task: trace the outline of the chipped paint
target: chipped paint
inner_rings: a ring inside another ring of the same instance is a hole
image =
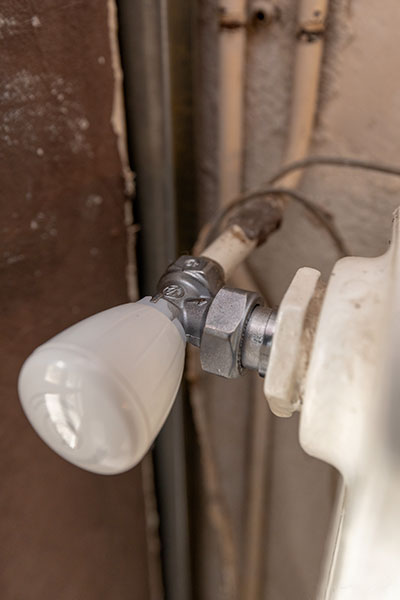
[[[11,254],[11,253],[7,251],[3,253],[3,260],[4,258],[6,264],[9,265],[15,264],[24,260],[26,255],[22,254]]]
[[[125,184],[125,188],[127,196],[132,196],[134,191],[134,183],[133,174],[129,166],[129,162],[127,150],[127,146],[125,120],[125,110],[123,96],[123,76],[120,59],[118,44],[118,30],[116,4],[114,0],[108,0],[108,15],[109,35],[111,55],[111,61],[114,77],[114,94],[111,118],[111,124],[114,132],[117,138],[118,149],[122,165]]]
[[[0,81],[0,107],[3,116],[0,125],[0,141],[10,148],[17,147],[34,153],[40,157],[44,155],[46,148],[38,145],[38,141],[48,140],[49,144],[60,143],[73,154],[85,154],[91,158],[94,153],[85,132],[90,128],[90,123],[81,105],[76,99],[72,82],[65,81],[64,78],[55,73],[33,73],[26,69],[21,69],[11,76]],[[53,96],[55,100],[49,100],[49,93]]]
[[[29,224],[30,230],[39,234],[41,239],[44,240],[51,238],[57,237],[58,233],[57,224],[55,215],[42,212],[38,212],[31,220]]]
[[[99,195],[91,194],[93,195],[89,195],[86,200],[86,206],[90,208],[96,206],[100,206],[103,202],[103,198]]]
[[[0,13],[0,39],[4,39],[5,37],[15,35],[21,27],[15,17],[9,16],[5,16]]]

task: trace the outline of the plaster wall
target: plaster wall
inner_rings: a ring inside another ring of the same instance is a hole
[[[310,154],[360,157],[395,164],[399,162],[400,104],[398,33],[400,22],[400,6],[396,0],[331,0],[330,5],[318,108]],[[297,437],[298,421],[296,417],[286,420],[271,417],[271,454],[266,505],[264,579],[264,597],[270,600],[305,600],[314,597],[335,491],[336,475],[330,468],[306,456],[299,447]],[[296,28],[296,0],[276,0],[280,19],[248,29],[246,68],[243,173],[243,189],[258,187],[279,167],[284,151],[290,107]],[[400,179],[393,177],[334,167],[315,167],[304,174],[300,189],[332,214],[352,254],[366,256],[375,256],[385,251],[389,241],[392,211],[400,204]],[[252,263],[272,302],[277,305],[296,271],[300,266],[311,266],[321,270],[326,280],[337,257],[332,241],[297,205],[290,204],[282,228],[252,257]],[[210,395],[207,405],[223,487],[239,545],[243,542],[243,522],[245,517],[246,445],[243,440],[248,435],[251,418],[249,385],[239,391],[225,385],[223,402]],[[217,3],[213,0],[201,2],[198,17],[199,53],[199,174],[200,204],[205,220],[213,213],[218,189],[216,124],[218,117],[217,81],[218,67],[216,59],[218,46]],[[200,567],[217,579],[215,564],[218,556],[212,531],[208,542],[215,552]],[[204,597],[216,597],[205,584]],[[250,10],[261,3],[250,2]]]

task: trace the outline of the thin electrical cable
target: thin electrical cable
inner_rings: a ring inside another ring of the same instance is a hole
[[[342,238],[331,219],[326,212],[311,201],[302,194],[290,188],[281,188],[269,187],[263,189],[251,191],[242,195],[218,213],[211,225],[205,239],[204,246],[206,246],[217,236],[221,226],[226,217],[231,213],[251,203],[254,199],[265,196],[289,196],[294,200],[302,205],[322,226],[330,235],[339,253],[343,256],[350,254]]]
[[[334,166],[367,170],[388,175],[396,176],[400,176],[400,168],[390,165],[373,161],[345,157],[313,156],[315,157],[310,157],[290,163],[279,170],[267,181],[269,185],[276,183],[277,181],[290,172],[314,166]]]
[[[225,218],[233,211],[241,206],[247,205],[251,200],[272,194],[289,196],[296,201],[302,204],[309,212],[315,216],[328,232],[340,252],[347,251],[340,235],[330,217],[319,207],[305,196],[290,188],[278,188],[271,186],[289,173],[296,170],[308,168],[314,166],[333,166],[366,170],[378,173],[400,177],[400,168],[382,163],[346,157],[315,156],[290,163],[278,171],[268,180],[267,187],[249,191],[239,197],[217,214],[209,226],[209,230],[205,238],[204,246],[208,245],[218,234],[221,225]]]

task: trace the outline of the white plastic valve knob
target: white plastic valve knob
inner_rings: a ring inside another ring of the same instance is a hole
[[[185,339],[183,330],[178,322],[172,322],[167,309],[161,312],[162,301],[154,305],[145,299],[137,303],[126,304],[105,311],[78,323],[53,338],[35,350],[25,362],[19,376],[19,393],[24,412],[39,435],[54,451],[72,463],[92,472],[110,474],[124,472],[137,464],[148,450],[166,419],[171,408],[180,384],[184,365]]]

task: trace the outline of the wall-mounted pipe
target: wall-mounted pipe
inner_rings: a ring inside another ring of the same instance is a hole
[[[246,5],[242,0],[226,0],[221,3],[219,49],[219,197],[221,206],[226,206],[241,193],[243,143],[243,115]],[[287,144],[282,164],[303,158],[308,152],[316,113],[323,49],[325,23],[328,7],[328,0],[300,0],[297,19],[295,62],[293,77],[292,100],[289,119]],[[240,596],[244,600],[257,600],[260,596],[264,536],[265,491],[267,484],[268,455],[266,442],[270,427],[270,420],[259,390],[254,406],[250,471],[248,484],[247,521],[245,528],[245,546]],[[230,275],[256,247],[250,241],[239,243],[234,238],[232,230],[224,231],[203,253],[221,262]],[[255,286],[250,273],[243,266],[234,276],[236,286],[252,290]],[[287,175],[279,184],[289,188],[295,187],[301,179],[301,171]],[[234,589],[232,597],[237,597],[238,591]]]
[[[221,205],[225,205],[238,195],[241,190],[243,139],[243,111],[246,34],[247,11],[246,0],[219,0],[219,7],[219,103],[219,129],[218,136],[219,158],[219,197]]]
[[[135,216],[140,224],[139,244],[141,287],[141,293],[150,295],[155,291],[160,274],[177,255],[175,219],[175,197],[173,151],[173,134],[171,122],[171,106],[167,0],[118,0],[121,56],[123,64],[128,140],[131,161],[136,175]],[[186,600],[191,597],[189,537],[182,394],[179,393],[173,409],[156,443],[154,454],[154,459],[160,518],[161,549],[165,597],[175,600]],[[159,597],[159,589],[153,589],[155,577],[152,572],[151,587],[155,598]]]
[[[245,43],[246,39],[245,14],[245,3],[241,0],[226,0],[221,6],[220,26],[219,125],[219,193],[220,203],[223,207],[239,196],[241,189],[243,142],[243,102]],[[299,4],[296,33],[295,59],[287,141],[282,163],[284,165],[303,158],[308,154],[316,114],[324,41],[324,37],[329,0],[301,0]],[[302,171],[294,171],[278,180],[281,187],[293,188],[297,186],[302,176]],[[242,251],[231,257],[232,269],[235,259],[238,266],[243,260]]]
[[[218,0],[218,25],[219,29],[218,46],[219,73],[218,86],[218,181],[219,185],[218,196],[220,207],[225,206],[240,193],[242,169],[243,95],[243,76],[245,57],[246,27],[246,0]],[[188,378],[191,384],[191,399],[195,424],[201,450],[204,484],[208,498],[207,509],[210,522],[216,534],[220,555],[222,590],[223,595],[230,600],[237,600],[239,591],[238,568],[238,550],[231,522],[226,509],[211,441],[205,406],[206,395],[198,359],[189,347],[189,361]],[[226,276],[230,275],[239,263],[243,261],[255,247],[255,242],[250,241],[239,227],[230,228],[205,249],[200,239],[196,248],[204,255],[217,261],[223,266]]]
[[[329,0],[301,0],[299,4],[297,22],[295,59],[291,100],[291,107],[288,128],[288,136],[283,161],[283,165],[302,159],[308,154],[317,108],[324,39]],[[302,174],[301,170],[287,175],[279,181],[279,185],[286,187],[296,187],[300,181]]]
[[[329,0],[300,0],[298,8],[295,59],[287,142],[283,160],[283,165],[305,157],[308,153],[311,140],[317,106],[324,41],[325,25]],[[267,410],[262,392],[259,388],[255,395],[251,432],[250,466],[246,516],[245,547],[241,597],[245,600],[258,600],[262,592],[262,575],[265,539],[265,513],[267,506],[266,491],[270,454],[267,440],[271,431],[271,417]],[[301,170],[288,174],[278,184],[288,188],[294,188],[299,184],[302,174]]]

